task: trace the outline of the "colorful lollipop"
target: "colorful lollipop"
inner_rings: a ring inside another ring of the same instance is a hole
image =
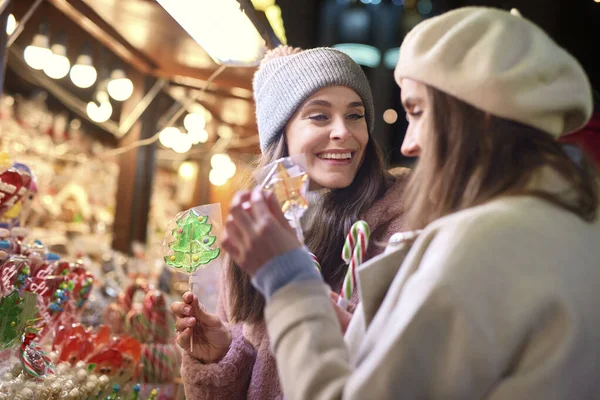
[[[163,246],[166,254],[164,258],[166,265],[179,272],[189,274],[190,291],[194,292],[194,276],[198,270],[214,264],[219,264],[221,251],[217,243],[222,223],[220,203],[195,207],[179,214],[168,225]],[[193,348],[192,340],[189,347]]]
[[[306,198],[309,184],[309,178],[307,173],[305,156],[300,156],[288,157],[282,158],[268,165],[258,172],[256,178],[262,189],[273,192],[276,196],[282,211],[287,219],[296,231],[299,240],[303,242],[303,236],[302,229],[300,225],[300,219],[308,207],[308,202]]]

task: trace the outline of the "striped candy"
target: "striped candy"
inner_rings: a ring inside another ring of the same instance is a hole
[[[343,285],[340,293],[340,297],[348,301],[351,299],[357,285],[356,278],[356,268],[361,265],[366,255],[370,237],[370,230],[369,226],[366,222],[361,220],[353,224],[346,238],[342,252],[342,258],[348,265],[348,269],[344,279]]]
[[[310,253],[311,257],[313,261],[313,265],[321,274],[321,266],[316,256],[312,253]]]

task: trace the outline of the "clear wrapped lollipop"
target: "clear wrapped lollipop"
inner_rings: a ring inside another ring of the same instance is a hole
[[[295,156],[282,158],[262,168],[255,176],[257,181],[262,189],[269,191],[273,191],[277,198],[283,213],[286,218],[295,230],[300,241],[304,243],[304,239],[300,223],[300,219],[308,207],[307,194],[309,187],[309,179],[306,166],[306,159],[304,155]]]
[[[167,266],[176,271],[189,275],[190,291],[194,292],[194,284],[197,272],[201,269],[211,266],[219,267],[221,262],[220,238],[222,227],[221,204],[210,204],[192,208],[179,214],[168,224],[163,245],[165,255],[164,260]],[[189,346],[193,349],[193,342]]]

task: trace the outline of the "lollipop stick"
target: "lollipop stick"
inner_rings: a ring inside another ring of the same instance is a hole
[[[297,211],[294,207],[292,214],[293,214],[294,226],[295,229],[299,240],[303,245],[304,243],[304,239],[302,229],[302,227],[300,226],[300,222],[297,213]]]
[[[190,252],[189,257],[190,267],[189,271],[193,271],[193,248],[192,243],[193,245],[194,231],[194,226],[195,225],[191,224],[190,229],[191,230],[190,237]],[[190,337],[190,352],[193,353],[193,340],[194,328],[192,328],[192,331]],[[194,294],[194,286],[192,278],[192,275],[190,275],[189,280],[189,284],[192,294]]]
[[[192,328],[192,333],[190,337],[190,352],[194,353],[193,352],[193,338],[194,328]],[[190,276],[189,280],[189,284],[190,290],[192,293],[193,295],[194,291],[194,283],[192,280],[192,276]]]

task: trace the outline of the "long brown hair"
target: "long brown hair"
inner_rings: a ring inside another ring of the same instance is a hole
[[[599,202],[597,172],[585,158],[578,164],[567,155],[563,146],[548,134],[529,126],[491,115],[436,89],[427,87],[431,106],[431,129],[427,134],[422,154],[409,182],[405,195],[405,204],[409,205],[406,214],[409,229],[420,229],[436,219],[460,210],[479,205],[501,195],[532,195],[542,198],[574,213],[586,221],[593,221],[596,217]],[[575,193],[574,199],[567,200],[559,195],[527,188],[537,170],[545,166],[550,167],[572,185]]]
[[[369,207],[374,201],[382,196],[386,190],[385,181],[385,172],[381,155],[375,141],[370,139],[366,146],[363,161],[351,185],[345,188],[332,190],[325,195],[322,204],[313,217],[320,223],[314,224],[304,233],[306,246],[315,254],[321,265],[324,280],[336,290],[340,288],[345,272],[344,264],[340,256],[346,234],[352,225]],[[230,318],[233,322],[245,322],[254,323],[262,321],[265,302],[263,296],[253,287],[247,274],[243,273],[233,262],[228,262],[225,278],[228,282]],[[277,141],[266,149],[256,165],[257,170],[280,158],[289,156],[286,136],[283,132]],[[247,187],[255,187],[256,183],[250,178]]]

